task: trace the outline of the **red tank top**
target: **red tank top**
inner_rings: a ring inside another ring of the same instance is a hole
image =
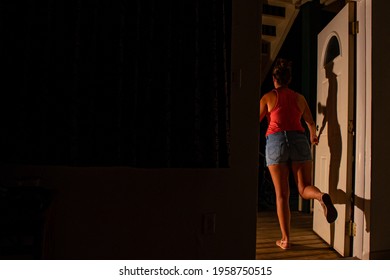
[[[277,100],[274,108],[267,114],[268,124],[268,128],[265,136],[272,134],[283,131],[299,131],[304,132],[305,130],[301,123],[302,112],[300,110],[297,103],[298,93],[295,92],[288,88],[280,88],[272,90],[276,93]]]

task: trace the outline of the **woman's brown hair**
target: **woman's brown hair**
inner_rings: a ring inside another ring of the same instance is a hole
[[[292,62],[282,58],[280,58],[276,60],[273,70],[273,76],[276,80],[278,84],[284,86],[288,85],[291,81],[292,76],[291,74]]]

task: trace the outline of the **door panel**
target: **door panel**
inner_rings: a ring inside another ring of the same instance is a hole
[[[319,131],[319,143],[315,150],[315,169],[314,184],[322,191],[330,194],[339,214],[335,223],[330,225],[326,222],[321,205],[316,200],[314,204],[313,230],[340,253],[343,257],[350,255],[350,247],[351,241],[346,229],[351,219],[352,170],[353,138],[352,130],[353,118],[354,82],[354,37],[349,33],[350,24],[354,19],[355,3],[349,2],[318,35],[317,102],[317,109],[316,118]]]

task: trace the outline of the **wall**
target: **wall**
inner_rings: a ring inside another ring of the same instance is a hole
[[[87,167],[79,168],[59,166],[2,166],[0,175],[3,182],[24,177],[36,177],[41,179],[41,184],[50,188],[55,192],[49,227],[47,258],[58,259],[255,259],[257,196],[258,134],[258,93],[260,77],[260,6],[258,0],[243,1],[233,0],[232,68],[236,78],[241,71],[241,81],[234,77],[232,93],[231,130],[231,169],[137,169],[122,167],[99,168]],[[215,233],[203,233],[204,215],[211,213],[211,218],[215,213]]]
[[[390,161],[390,152],[388,148],[388,141],[390,134],[387,128],[390,121],[390,116],[388,113],[388,105],[390,100],[390,96],[386,87],[389,79],[388,68],[390,64],[390,54],[388,51],[390,47],[389,29],[384,27],[388,25],[388,13],[390,6],[389,1],[372,1],[372,155],[371,162],[372,166],[371,173],[371,228],[370,259],[390,259],[390,241],[388,237],[390,234],[390,226],[387,215],[390,211],[390,206],[388,199],[390,196],[390,190],[388,182],[388,177],[389,171],[388,164]]]

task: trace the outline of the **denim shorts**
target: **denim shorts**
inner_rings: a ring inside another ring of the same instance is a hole
[[[293,162],[303,162],[312,160],[311,150],[309,142],[307,137],[304,133],[295,131],[284,131],[271,134],[266,137],[266,147],[265,151],[266,155],[266,166],[272,165]]]

